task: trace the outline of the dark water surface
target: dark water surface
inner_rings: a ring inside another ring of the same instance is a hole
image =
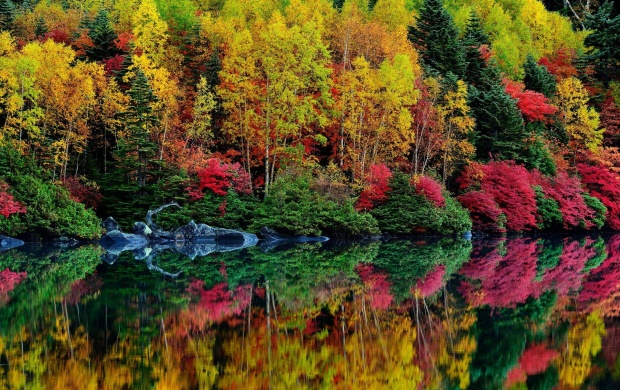
[[[517,238],[479,241],[451,240],[306,244],[264,251],[257,247],[192,259],[169,250],[147,260],[135,260],[133,253],[124,253],[111,264],[101,261],[104,251],[96,245],[69,249],[25,247],[0,254],[0,388],[53,389],[212,389],[388,388],[393,389],[561,389],[565,388],[620,389],[620,236],[572,238]]]

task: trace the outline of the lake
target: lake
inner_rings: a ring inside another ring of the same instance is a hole
[[[72,248],[27,246],[0,253],[0,388],[55,389],[300,389],[304,388],[485,389],[620,388],[620,235],[602,236],[489,239],[469,241],[461,239],[393,240],[386,242],[332,242],[268,248],[254,247],[192,259],[174,250],[147,249],[137,256],[129,251],[110,258],[97,244]]]

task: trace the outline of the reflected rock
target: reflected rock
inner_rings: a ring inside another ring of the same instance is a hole
[[[277,247],[289,244],[302,243],[306,243],[325,242],[329,241],[329,238],[324,236],[311,237],[305,236],[290,236],[279,234],[272,229],[264,226],[259,232],[259,236],[261,240],[260,249],[266,252],[273,250]]]
[[[133,234],[145,237],[151,237],[153,233],[152,229],[145,223],[143,222],[135,222],[132,229]]]
[[[8,250],[19,247],[25,244],[24,243],[24,242],[20,240],[0,235],[0,252]]]
[[[120,230],[113,230],[104,235],[99,242],[102,247],[109,253],[118,255],[122,252],[141,248],[147,246],[148,240],[144,237],[138,235],[122,233]]]

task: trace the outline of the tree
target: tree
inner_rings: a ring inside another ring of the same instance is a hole
[[[517,101],[517,106],[525,119],[530,122],[541,121],[546,121],[553,114],[557,111],[557,108],[551,105],[544,94],[524,89],[526,87],[523,84],[511,81],[507,81],[505,87],[506,91],[511,97]]]
[[[523,81],[525,89],[541,93],[548,98],[554,97],[556,90],[556,78],[543,66],[538,64],[532,55],[528,55],[526,61],[523,66],[525,75]]]
[[[0,30],[10,30],[15,14],[15,7],[14,3],[10,0],[0,0]]]
[[[112,27],[106,10],[102,9],[98,13],[95,18],[90,24],[88,34],[93,43],[92,47],[86,49],[88,57],[96,61],[103,61],[113,57],[121,53],[121,52],[116,45],[115,40],[119,37]]]
[[[445,9],[442,0],[424,0],[414,26],[409,27],[408,38],[419,52],[424,65],[443,76],[453,74],[460,78],[464,75],[467,64],[465,58],[465,49],[459,38],[459,33],[450,14]]]
[[[482,50],[488,50],[490,43],[488,35],[484,32],[482,20],[473,9],[468,20],[467,27],[463,39],[463,44],[465,48],[465,60],[467,64],[464,76],[467,81],[475,86],[482,76],[487,65],[487,62],[483,55]]]
[[[163,64],[167,51],[166,45],[169,39],[167,23],[162,19],[157,9],[157,6],[154,0],[142,0],[138,9],[133,15],[133,29],[134,43],[138,51],[149,59],[158,67]]]
[[[585,58],[589,63],[593,63],[597,75],[599,79],[607,82],[614,79],[618,75],[620,58],[620,15],[616,15],[612,17],[613,7],[613,2],[606,1],[599,8],[596,13],[590,13],[586,15],[584,25],[587,29],[592,31],[584,40],[585,46],[589,48]]]
[[[599,125],[600,123],[599,115],[594,108],[588,106],[589,94],[579,79],[571,77],[562,80],[558,83],[557,92],[554,102],[557,106],[559,110],[560,120],[562,125],[568,134],[570,139],[569,143],[573,156],[586,150],[596,152],[599,148],[602,142],[604,129],[600,129]]]

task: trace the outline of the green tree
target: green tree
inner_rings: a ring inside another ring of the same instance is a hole
[[[451,16],[444,7],[442,0],[424,0],[423,4],[414,26],[409,26],[408,38],[419,51],[423,64],[431,70],[445,76],[451,73],[460,78],[464,75],[467,64],[465,60],[465,49],[459,38],[459,34]]]
[[[118,36],[112,27],[109,19],[107,11],[102,9],[97,15],[90,25],[88,34],[94,45],[86,50],[89,57],[96,61],[101,61],[105,59],[113,57],[118,54],[120,54],[120,50],[116,47],[115,42]]]
[[[538,64],[532,55],[528,55],[523,67],[525,75],[524,80],[525,89],[535,91],[541,93],[547,97],[550,98],[554,96],[556,91],[556,81],[554,76],[543,66]]]
[[[486,61],[482,56],[481,49],[483,45],[490,46],[490,41],[488,35],[483,31],[482,21],[476,12],[472,11],[470,15],[465,33],[463,39],[463,44],[465,48],[465,58],[466,64],[465,79],[471,84],[475,85],[478,80],[480,80],[487,65]]]
[[[589,14],[586,16],[584,26],[592,32],[586,37],[584,42],[586,47],[589,47],[586,57],[587,61],[594,64],[596,73],[600,80],[607,81],[611,80],[618,75],[620,56],[620,14],[612,17],[613,7],[613,2],[606,1],[595,14]]]
[[[10,0],[0,0],[0,30],[10,30],[15,14],[15,7],[14,3]]]

